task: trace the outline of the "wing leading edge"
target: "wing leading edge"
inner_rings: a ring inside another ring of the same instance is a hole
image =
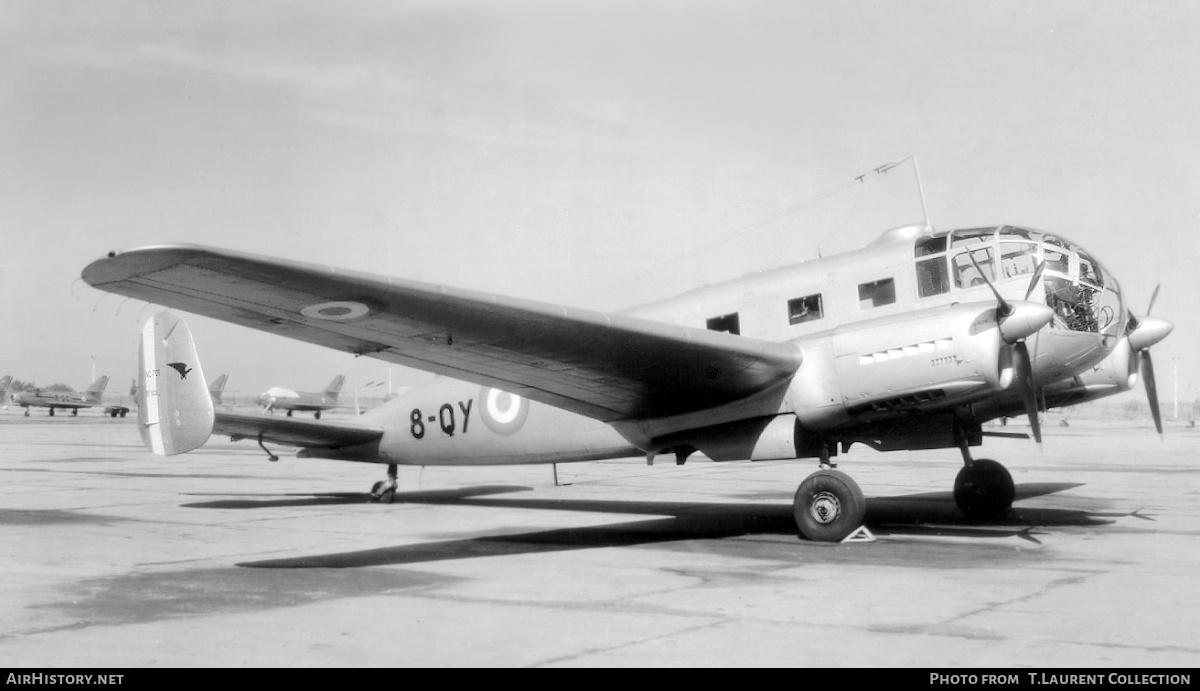
[[[491,386],[604,421],[656,418],[685,414],[744,399],[794,375],[803,358],[795,346],[618,315],[197,246],[158,246],[113,253],[85,267],[82,279],[99,289],[328,347]]]

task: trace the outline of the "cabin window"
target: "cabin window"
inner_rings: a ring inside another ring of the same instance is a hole
[[[944,255],[935,258],[918,261],[916,265],[918,292],[919,297],[925,297],[949,292],[949,278]]]
[[[1099,266],[1083,251],[1078,252],[1079,262],[1079,276],[1080,280],[1096,287],[1103,287],[1104,283]]]
[[[1045,270],[1065,274],[1069,274],[1069,258],[1065,251],[1059,251],[1046,246],[1045,251]]]
[[[947,239],[945,235],[940,235],[919,239],[915,245],[915,257],[921,257],[941,253],[946,251],[946,241]]]
[[[867,309],[891,304],[896,301],[894,279],[889,278],[858,285],[859,305],[860,309]]]
[[[985,279],[995,281],[994,268],[994,250],[990,247],[981,247],[977,249],[965,251],[955,255],[952,261],[954,272],[955,285],[960,288],[981,285],[985,283]]]
[[[971,229],[957,230],[953,232],[951,245],[952,249],[975,245],[983,243],[991,243],[995,235],[995,228],[982,228],[980,229]]]
[[[1000,242],[1001,272],[1003,278],[1009,278],[1022,275],[1031,274],[1035,271],[1037,263],[1037,245],[1020,242],[1005,242]]]
[[[788,301],[789,324],[793,325],[815,320],[821,319],[823,315],[821,294],[816,294],[794,299]]]
[[[739,316],[737,312],[713,318],[707,319],[707,329],[719,332],[726,332],[737,335],[740,334]]]

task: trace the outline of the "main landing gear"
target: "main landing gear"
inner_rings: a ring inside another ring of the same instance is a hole
[[[393,501],[395,492],[398,486],[397,479],[397,464],[389,464],[387,471],[388,478],[387,481],[379,481],[374,484],[370,492],[370,497],[368,501],[371,503],[390,503]]]
[[[824,449],[820,455],[821,469],[808,476],[800,485],[795,494],[793,505],[794,518],[801,537],[812,541],[835,542],[845,540],[860,529],[865,515],[866,503],[861,489],[850,476],[833,468],[828,450]],[[954,485],[954,501],[964,516],[971,520],[993,520],[1003,517],[1011,509],[1015,496],[1015,487],[1011,474],[1002,464],[990,459],[972,460],[966,442],[959,445],[965,464],[957,475]]]
[[[821,469],[808,476],[799,486],[794,497],[793,508],[794,518],[801,536],[812,541],[839,542],[856,532],[862,526],[866,508],[866,502],[860,487],[850,476],[833,468],[828,449],[823,449],[820,455]]]

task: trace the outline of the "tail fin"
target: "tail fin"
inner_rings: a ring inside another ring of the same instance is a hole
[[[101,398],[102,393],[106,387],[109,380],[109,376],[102,375],[87,388],[83,393],[83,398],[88,401],[99,402]]]
[[[157,455],[169,456],[187,452],[202,445],[211,433],[215,419],[213,403],[206,384],[190,331],[182,319],[169,312],[163,312],[149,319],[143,328],[139,356],[140,367],[138,392],[139,428],[144,444]]]
[[[345,379],[344,375],[336,375],[323,392],[333,400],[337,400],[337,397],[344,384]]]
[[[0,398],[3,398],[7,392],[11,384],[12,376],[10,375],[6,375],[2,378],[0,378]]]
[[[221,404],[223,392],[228,376],[227,374],[222,374],[212,381],[208,387],[211,398],[215,404]]]

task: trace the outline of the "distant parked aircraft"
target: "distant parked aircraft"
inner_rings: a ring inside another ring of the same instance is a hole
[[[45,407],[49,409],[49,416],[55,416],[55,409],[68,409],[74,417],[80,409],[103,406],[101,396],[109,380],[108,376],[101,376],[82,393],[73,390],[61,391],[54,391],[38,388],[11,394],[10,399],[14,404],[25,408],[25,416],[30,416],[29,407]],[[106,406],[104,412],[112,417],[125,417],[130,408],[120,405]],[[5,378],[11,381],[11,376]]]
[[[274,387],[261,394],[256,400],[258,404],[264,406],[264,410],[269,411],[276,409],[286,410],[288,418],[292,416],[293,411],[313,411],[315,419],[320,419],[321,411],[331,409],[339,406],[338,395],[344,383],[345,377],[339,374],[329,384],[323,392],[299,392],[279,387]]]

